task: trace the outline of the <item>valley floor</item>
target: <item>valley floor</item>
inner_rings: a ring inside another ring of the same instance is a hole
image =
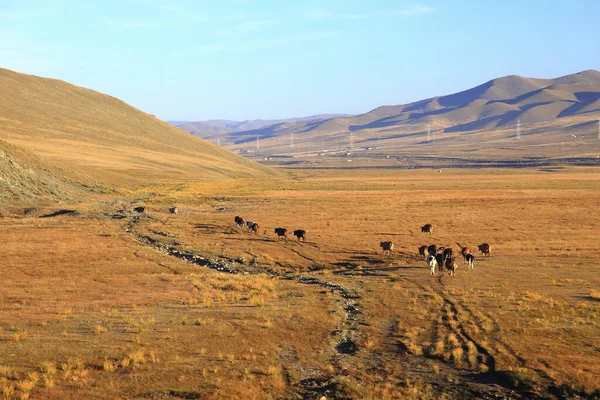
[[[60,207],[45,207],[0,219],[3,275],[0,300],[0,393],[6,398],[78,399],[83,398],[142,398],[149,399],[232,398],[387,399],[398,398],[600,398],[600,279],[597,275],[600,184],[600,170],[594,167],[547,170],[392,170],[289,170],[289,180],[231,181],[225,184],[178,183],[148,188],[129,198],[104,197],[63,207],[77,212],[56,213]],[[476,254],[475,270],[467,270],[461,259],[455,278],[438,272],[433,277],[416,249],[429,244],[476,249],[482,241],[492,244],[491,260]],[[236,215],[260,224],[256,235],[234,225]],[[383,256],[378,244],[388,239],[395,243],[394,254]],[[306,242],[299,242],[290,234],[295,229],[307,230]],[[288,239],[276,238],[274,228],[288,228]],[[433,234],[421,233],[421,225],[433,223]],[[132,208],[145,205],[146,214],[134,214]],[[170,206],[179,206],[178,215],[169,214]]]

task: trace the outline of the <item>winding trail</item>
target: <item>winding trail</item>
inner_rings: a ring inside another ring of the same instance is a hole
[[[265,274],[273,278],[294,281],[300,284],[315,285],[328,289],[340,301],[340,325],[329,334],[332,339],[328,345],[327,353],[331,355],[331,362],[341,370],[341,365],[346,358],[354,356],[360,351],[358,340],[361,336],[359,328],[364,319],[359,302],[361,298],[356,289],[336,283],[323,280],[307,274],[295,274],[279,272],[264,266],[256,266],[250,267],[230,259],[216,259],[204,257],[192,250],[181,250],[175,246],[168,244],[157,238],[138,232],[136,228],[141,221],[140,217],[133,217],[121,228],[143,246],[149,247],[175,258],[190,263],[224,273],[235,274]],[[297,388],[302,398],[313,397],[318,394],[327,393],[335,396],[335,388],[330,384],[336,376],[329,376],[325,379],[317,379],[310,377],[300,381],[301,387]]]

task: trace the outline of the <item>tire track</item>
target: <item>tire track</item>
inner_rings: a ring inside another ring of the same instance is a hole
[[[473,339],[467,332],[465,327],[458,317],[459,313],[464,313],[469,315],[473,325],[482,332],[486,332],[485,328],[478,319],[472,310],[468,307],[464,305],[457,306],[457,303],[452,300],[446,293],[440,276],[437,281],[442,288],[440,289],[431,286],[431,289],[443,299],[445,304],[449,305],[460,332],[466,338],[473,342],[479,352],[483,350],[483,354],[487,356],[487,365],[490,373],[498,375],[501,379],[506,380],[507,372],[497,370],[496,359],[492,356],[492,352]],[[549,376],[547,372],[541,369],[527,366],[527,360],[517,354],[515,350],[504,341],[496,337],[492,340],[502,347],[506,352],[516,363],[519,367],[534,371],[549,390],[558,390],[559,388],[555,379]],[[497,332],[500,328],[496,321],[492,321],[495,326]]]

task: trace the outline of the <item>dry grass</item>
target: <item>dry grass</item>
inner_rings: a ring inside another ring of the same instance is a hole
[[[588,349],[599,341],[600,304],[596,299],[599,280],[587,266],[593,257],[600,217],[592,213],[600,193],[600,173],[593,169],[575,169],[552,173],[536,171],[444,171],[443,176],[432,171],[297,172],[295,181],[249,181],[224,184],[190,183],[180,190],[161,186],[137,192],[140,197],[154,190],[157,194],[146,198],[150,216],[141,220],[134,229],[210,258],[227,257],[231,264],[251,272],[246,275],[224,274],[178,260],[139,244],[123,227],[128,220],[111,220],[102,215],[122,205],[108,195],[98,202],[78,204],[81,216],[42,219],[30,217],[0,219],[0,233],[5,261],[2,294],[0,360],[11,360],[0,367],[0,389],[10,397],[29,393],[31,398],[76,398],[150,396],[173,390],[206,396],[241,397],[238,386],[259,397],[283,397],[290,391],[304,396],[299,384],[302,379],[326,376],[331,387],[356,398],[440,397],[437,380],[489,372],[492,356],[497,370],[514,371],[514,386],[566,384],[589,391],[598,389],[599,362],[589,356]],[[361,349],[353,356],[333,357],[345,311],[339,295],[319,286],[301,284],[256,273],[262,266],[281,272],[308,274],[358,290],[362,322],[352,330]],[[417,253],[419,245],[433,243],[458,248],[458,243],[472,247],[483,241],[493,243],[492,259],[483,261],[478,254],[474,272],[459,267],[456,277],[432,277]],[[272,232],[277,226],[307,230],[307,243],[276,239]],[[257,236],[237,229],[232,221],[235,214],[260,223],[261,229]],[[390,239],[397,245],[392,257],[380,257],[379,241]],[[433,235],[421,235],[418,227],[431,222],[437,227]],[[178,203],[180,215],[169,218],[167,205]],[[433,371],[430,375],[408,376],[406,370]],[[151,231],[163,231],[173,236],[158,236]]]

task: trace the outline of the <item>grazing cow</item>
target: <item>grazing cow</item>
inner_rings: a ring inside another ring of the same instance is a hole
[[[461,250],[461,254],[465,260],[465,264],[466,262],[466,255],[470,253],[472,253],[470,248],[468,247],[462,247]]]
[[[449,257],[451,258],[446,259],[445,264],[446,270],[448,270],[450,276],[454,276],[457,268],[458,268],[458,264],[456,262],[454,257]]]
[[[430,272],[432,276],[435,274],[435,270],[438,266],[436,258],[433,256],[429,255],[427,258],[427,262],[430,268]]]
[[[438,266],[439,272],[443,272],[444,265],[445,259],[442,253],[439,253],[435,255],[436,261]]]
[[[142,206],[138,206],[138,207],[133,208],[133,211],[139,214],[144,214],[146,212],[146,208]]]
[[[170,214],[177,215],[178,213],[178,208],[176,207],[171,207],[169,208]]]
[[[448,258],[452,257],[453,253],[453,249],[451,248],[445,248],[443,251],[444,259],[448,259]]]
[[[484,259],[487,255],[490,259],[491,257],[491,248],[489,244],[487,243],[483,243],[479,245],[478,248],[482,254]]]
[[[437,253],[438,249],[436,245],[435,244],[431,244],[433,245],[428,246],[427,250],[429,255],[435,256]]]
[[[278,238],[282,237],[287,238],[287,229],[285,228],[275,228],[274,232],[278,237]]]
[[[433,232],[433,228],[432,224],[425,224],[425,225],[421,227],[422,233],[431,233]]]
[[[292,232],[295,237],[297,237],[298,241],[299,241],[302,239],[304,242],[305,240],[306,231],[304,230],[296,230]]]
[[[380,247],[382,248],[384,256],[386,253],[386,252],[390,255],[392,255],[393,247],[394,249],[394,244],[390,241],[385,241],[380,243]]]
[[[427,250],[428,246],[424,245],[422,246],[420,246],[418,252],[419,250],[419,254],[424,258],[427,258]]]
[[[474,268],[475,258],[474,254],[470,253],[469,253],[465,256],[465,260],[468,269],[473,270]]]
[[[258,231],[259,227],[258,223],[252,222],[253,221],[248,221],[247,223],[247,227],[249,231],[253,232],[255,235]]]

